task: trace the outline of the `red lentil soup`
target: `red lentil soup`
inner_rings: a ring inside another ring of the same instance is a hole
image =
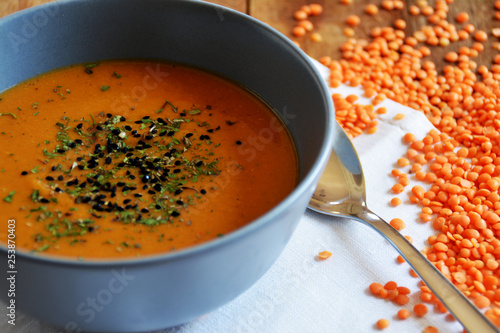
[[[288,131],[268,106],[249,91],[234,83],[208,72],[178,64],[140,61],[108,61],[94,64],[80,64],[41,75],[20,84],[0,95],[0,144],[1,148],[0,183],[1,214],[5,225],[10,218],[16,221],[16,246],[28,251],[81,258],[130,257],[169,252],[221,237],[259,217],[286,197],[296,186],[298,179],[298,166],[296,152]],[[0,232],[0,241],[7,243],[8,231],[6,226]]]

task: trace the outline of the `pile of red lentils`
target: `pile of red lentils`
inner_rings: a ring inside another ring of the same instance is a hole
[[[341,45],[342,59],[333,59],[326,55],[319,61],[330,69],[330,85],[335,88],[342,84],[362,87],[366,97],[371,98],[371,105],[358,104],[356,96],[333,95],[337,120],[351,137],[377,132],[377,116],[386,112],[385,108],[376,105],[388,98],[423,113],[435,127],[422,139],[408,132],[402,139],[408,146],[407,154],[396,161],[399,168],[392,170],[395,181],[392,191],[395,195],[407,192],[409,201],[421,206],[420,222],[430,224],[436,232],[428,238],[428,247],[421,252],[460,290],[500,328],[500,127],[500,54],[494,57],[492,66],[478,65],[474,60],[485,48],[487,39],[500,37],[500,30],[482,31],[469,22],[469,14],[462,12],[453,17],[448,16],[453,0],[435,0],[432,4],[426,0],[403,1],[399,0],[384,0],[365,6],[364,14],[375,16],[382,10],[393,12],[407,10],[411,16],[424,16],[426,23],[410,35],[405,34],[406,22],[397,18],[388,26],[371,28],[369,40],[356,38],[354,28],[362,22],[360,16],[350,15],[345,19],[344,34],[347,40]],[[309,18],[321,14],[323,7],[310,3],[293,14],[298,23],[292,30],[292,36],[301,37],[309,34],[312,41],[321,42],[321,35],[315,33]],[[409,289],[389,280],[386,284],[374,283],[368,287],[374,296],[390,300],[402,307],[408,302]],[[448,311],[422,281],[419,294],[422,302],[413,307],[414,316],[425,316],[430,305],[443,314]],[[430,57],[434,47],[446,47],[460,41],[468,41],[470,45],[446,53],[444,57],[447,64],[439,73]],[[500,20],[500,0],[493,3],[492,11],[496,20]],[[394,219],[389,223],[398,230],[406,228],[402,219]],[[397,312],[397,317],[402,320],[411,316],[407,308]],[[381,319],[375,325],[382,330],[389,325],[389,320]],[[396,207],[402,201],[396,197],[390,203]],[[424,332],[437,332],[436,328],[429,326]],[[350,5],[353,0],[338,0],[345,5]],[[500,42],[490,44],[500,52]],[[411,185],[416,179],[422,185]],[[404,262],[404,258],[398,257],[400,263]]]

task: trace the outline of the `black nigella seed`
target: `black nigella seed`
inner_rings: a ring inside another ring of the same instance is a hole
[[[241,145],[242,143],[242,142],[238,140],[239,141],[236,141],[237,146],[238,145]]]
[[[125,199],[123,202],[123,204],[127,204],[131,202],[131,199]]]
[[[132,208],[132,205],[128,204],[130,205],[126,205],[125,208],[126,210],[127,208],[127,210]]]
[[[65,150],[63,149],[58,149],[57,152],[61,154],[65,153]]]
[[[64,185],[69,186],[73,186],[74,185],[74,181],[69,181]]]
[[[172,157],[172,154],[169,152],[167,152],[163,155],[167,157]]]
[[[142,189],[145,190],[149,188],[149,186],[147,184],[143,186]]]
[[[21,175],[26,175],[29,173],[27,171],[23,171],[22,170]]]
[[[112,198],[116,197],[116,192],[112,192],[111,195]]]
[[[85,73],[89,74],[89,75],[93,73],[92,69],[88,68],[85,68],[84,72],[85,70]]]
[[[76,159],[78,162],[83,160],[83,157],[77,157]],[[55,170],[54,169],[54,171],[55,171]]]
[[[178,189],[173,193],[176,195],[178,195],[182,193],[183,192],[182,189]]]
[[[213,133],[214,130],[212,129],[207,130],[208,133]]]
[[[80,170],[84,170],[85,167],[82,165],[78,165],[78,169]]]
[[[95,181],[91,178],[88,178],[87,181],[89,184],[93,184],[94,182]]]
[[[212,108],[212,106],[211,105],[207,105],[206,108],[206,109],[211,110]]]
[[[154,194],[157,193],[153,190],[148,190],[148,194]]]
[[[176,133],[173,131],[169,131],[167,134],[167,136],[172,136]]]
[[[205,189],[201,189],[203,190],[200,190],[201,195],[202,194],[206,194],[206,190]]]
[[[171,155],[172,154],[173,154],[177,152],[177,149],[173,148],[170,150]]]
[[[142,120],[138,120],[138,121],[133,122],[137,124],[142,124]]]
[[[126,120],[126,118],[122,116],[121,115],[120,120],[121,122],[125,122]]]
[[[118,129],[114,129],[110,132],[115,135],[118,135],[122,132]]]
[[[108,112],[106,116],[109,118],[113,117],[111,116],[113,115],[109,113]]]
[[[179,200],[178,200],[175,202],[179,205],[183,205],[184,204],[183,201]]]
[[[47,175],[46,180],[51,181],[55,180],[54,179],[52,176],[48,176]]]
[[[112,162],[112,161],[111,157],[107,156],[109,157],[106,157],[105,163],[107,164],[111,164]]]
[[[161,191],[162,188],[160,184],[155,184],[153,188],[157,191]]]
[[[62,192],[62,190],[58,187],[56,187],[55,190],[57,192]]]
[[[182,172],[181,171],[181,169],[174,169],[173,172],[175,174]]]
[[[127,152],[126,157],[130,157],[133,156],[133,153],[128,153]]]
[[[123,129],[130,131],[132,130],[132,127],[128,125],[127,125],[123,127],[125,128]]]
[[[83,141],[79,139],[76,139],[75,141],[76,143],[81,145],[82,143],[83,145]]]
[[[124,186],[122,190],[123,191],[128,191],[130,188],[128,186]]]
[[[149,135],[147,136],[145,136],[146,141],[147,140],[150,140],[154,138],[153,136]]]
[[[142,197],[142,194],[138,193],[134,194],[135,197]]]
[[[122,162],[117,165],[117,166],[121,168],[125,166],[126,164],[123,162]]]
[[[134,175],[129,175],[129,178],[132,180],[136,179],[136,176]]]
[[[165,131],[161,131],[163,132],[160,132],[159,136],[162,137],[166,135],[168,133]]]
[[[77,129],[81,129],[83,127],[83,123],[79,123],[76,127]]]
[[[51,170],[54,171],[58,170],[57,169],[57,167],[56,166],[52,166]]]
[[[163,208],[159,205],[157,203],[155,206],[155,209],[159,209],[158,210]]]
[[[183,163],[179,160],[176,160],[174,163],[175,166],[178,166],[182,164]]]
[[[69,146],[71,148],[75,148],[77,145],[78,144],[74,141],[70,143]]]
[[[81,188],[85,188],[87,184],[87,182],[84,182],[80,184],[79,187]]]
[[[181,214],[179,212],[175,211],[174,210],[171,214],[171,216],[176,217],[177,217]]]
[[[203,161],[199,161],[194,165],[197,167],[199,167],[203,165]]]
[[[40,200],[41,203],[49,203],[50,201],[48,199],[42,198]]]
[[[183,113],[180,113],[181,118],[182,117],[186,116],[186,113],[182,112]]]
[[[143,117],[141,118],[143,119],[150,119],[150,116],[145,116]]]
[[[117,186],[113,186],[111,189],[111,192],[116,192],[117,188]]]
[[[125,185],[125,183],[123,182],[119,182],[115,184],[117,185],[115,186],[121,187]]]
[[[109,123],[110,122],[106,121],[105,120],[104,125],[108,126],[106,125],[109,125]]]
[[[98,125],[96,127],[97,130],[102,131],[103,130],[102,126]]]
[[[59,175],[57,179],[60,181],[62,181],[64,177],[61,175]]]
[[[146,208],[142,208],[141,211],[143,213],[147,213],[150,211]]]
[[[143,183],[148,183],[150,179],[150,176],[148,175],[146,175],[141,179]]]
[[[159,177],[160,181],[164,182],[167,181],[167,178],[163,176],[161,176]]]
[[[188,138],[194,135],[192,134],[194,133],[187,133],[185,136]]]
[[[158,131],[155,129],[151,131],[152,134],[156,134]]]

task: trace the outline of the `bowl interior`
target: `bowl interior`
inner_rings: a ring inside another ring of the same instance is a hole
[[[115,59],[154,59],[171,61],[199,67],[216,73],[242,84],[266,101],[287,126],[296,145],[299,161],[299,184],[292,197],[311,190],[314,181],[319,177],[320,169],[326,160],[331,142],[333,108],[325,84],[306,55],[284,36],[268,26],[248,16],[223,7],[199,1],[171,0],[124,1],[120,0],[91,1],[87,0],[60,0],[49,4],[29,9],[2,19],[0,26],[3,33],[0,38],[0,91],[41,73],[73,64]],[[286,200],[281,205],[281,209],[286,208]]]

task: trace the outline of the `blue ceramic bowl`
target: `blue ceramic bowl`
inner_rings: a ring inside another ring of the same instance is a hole
[[[194,65],[225,76],[247,87],[269,103],[286,124],[296,145],[300,167],[300,181],[293,193],[262,217],[223,238],[177,252],[137,259],[83,262],[26,253],[16,253],[16,309],[51,324],[71,330],[110,332],[130,332],[160,329],[188,322],[227,303],[248,289],[271,267],[286,245],[303,214],[328,157],[332,142],[334,117],[332,104],[325,84],[306,55],[284,36],[268,26],[244,14],[205,2],[180,0],[61,0],[13,14],[0,20],[0,92],[37,74],[77,63],[86,63],[109,59],[159,59]],[[0,298],[7,302],[8,280],[0,278]],[[1,247],[2,257],[0,264],[2,273],[7,271],[6,247]],[[11,217],[2,216],[3,222]]]

